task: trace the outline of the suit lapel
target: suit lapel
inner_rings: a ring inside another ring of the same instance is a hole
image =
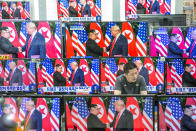
[[[124,111],[121,115],[118,121],[117,126],[118,127],[119,127],[119,123],[123,120],[123,118],[127,117],[125,115],[125,109]]]
[[[31,47],[32,49],[33,43],[35,43],[35,40],[36,42],[38,31],[33,38],[30,45],[29,50],[30,51]]]

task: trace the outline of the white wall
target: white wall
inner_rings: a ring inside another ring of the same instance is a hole
[[[47,19],[48,20],[58,20],[57,13],[57,0],[46,0],[46,13],[47,17],[46,15]]]
[[[113,4],[113,0],[102,0],[101,4],[102,12],[102,21],[112,21],[113,19],[113,6],[112,8]]]

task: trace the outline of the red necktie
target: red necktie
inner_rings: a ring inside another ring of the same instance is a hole
[[[11,81],[13,73],[13,71],[12,71],[10,76],[9,85],[11,85]]]
[[[83,13],[84,6],[82,8],[81,15],[82,17]]]
[[[150,14],[151,12],[151,11],[153,3],[152,2],[150,9]]]
[[[26,58],[28,58],[28,53],[29,49],[32,39],[32,34],[28,42],[26,54]]]
[[[195,40],[191,48],[190,53],[190,57],[191,55],[191,54],[195,45],[196,41]]]
[[[72,75],[71,84],[72,87],[72,82],[75,74],[75,70]]]
[[[13,19],[14,17],[15,8],[12,13]]]
[[[30,117],[31,112],[30,111],[26,119],[24,129],[26,129],[27,124]]]
[[[120,112],[119,112],[116,120],[115,123],[114,127],[114,131],[116,131],[117,124],[120,117]]]
[[[110,52],[110,57],[112,54],[112,53],[116,40],[117,37],[116,37],[113,42],[112,45]]]

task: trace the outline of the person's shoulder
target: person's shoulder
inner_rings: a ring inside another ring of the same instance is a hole
[[[140,75],[138,75],[137,80],[138,81],[144,80],[144,77]]]
[[[37,30],[37,33],[35,35],[39,37],[40,38],[41,38],[45,39],[43,35],[39,32]]]

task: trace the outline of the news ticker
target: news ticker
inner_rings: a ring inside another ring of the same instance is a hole
[[[83,21],[90,22],[94,22],[101,21],[101,17],[100,16],[98,17],[67,17],[61,18],[61,21],[76,21],[81,22],[79,21],[85,22]]]

